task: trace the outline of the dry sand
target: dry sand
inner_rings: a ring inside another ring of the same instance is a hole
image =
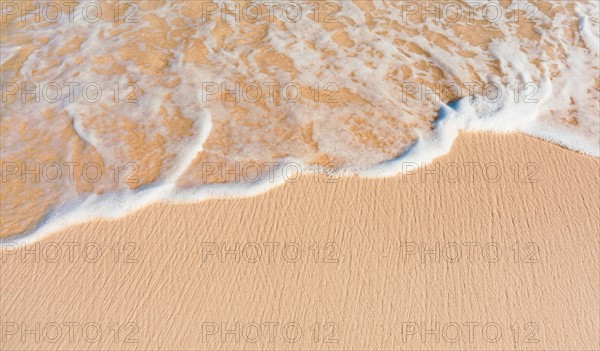
[[[188,205],[156,204],[118,220],[102,220],[72,227],[20,250],[4,250],[0,267],[1,350],[163,349],[176,350],[209,349],[388,349],[481,350],[520,349],[585,350],[600,349],[600,284],[599,256],[600,161],[530,137],[515,135],[467,134],[460,136],[451,153],[413,174],[385,179],[319,179],[309,176],[254,198],[214,200]],[[467,175],[472,161],[487,166],[487,178],[476,165],[472,182]],[[237,246],[237,256],[226,253]],[[453,182],[458,169],[461,179]]]
[[[211,115],[211,132],[177,184],[184,188],[221,180],[205,176],[203,165],[222,162],[231,167],[270,162],[288,157],[310,164],[352,166],[367,165],[394,158],[421,135],[428,135],[443,103],[477,95],[489,102],[497,100],[494,82],[501,82],[510,90],[525,90],[517,100],[526,103],[542,99],[542,82],[549,78],[558,89],[537,112],[540,126],[562,125],[584,145],[590,138],[597,145],[598,124],[592,117],[598,113],[598,56],[595,47],[588,48],[580,32],[579,14],[589,1],[538,1],[528,5],[502,0],[487,13],[488,6],[466,1],[436,1],[426,9],[427,1],[302,1],[306,18],[297,24],[280,15],[288,8],[285,1],[275,5],[273,20],[264,2],[261,19],[246,15],[231,16],[231,12],[209,0],[171,1],[93,1],[102,8],[102,21],[47,21],[62,2],[62,13],[81,18],[87,5],[73,7],[74,0],[52,1],[22,18],[21,13],[36,7],[28,1],[6,1],[0,35],[3,57],[0,68],[5,88],[0,127],[1,160],[7,178],[0,188],[0,237],[30,231],[55,206],[82,196],[144,186],[174,174],[179,154],[192,148]],[[82,97],[82,88],[92,82],[99,84],[103,98],[95,104]],[[130,20],[119,18],[134,2],[139,8]],[[241,8],[259,11],[255,1],[235,1]],[[60,181],[50,182],[57,163],[63,176]],[[589,31],[593,31],[597,11],[590,10]],[[61,103],[52,102],[56,90],[52,84],[60,86]],[[300,100],[290,99],[295,87],[300,88]],[[92,182],[84,176],[95,177],[97,171],[104,175]],[[66,84],[79,86],[72,95]],[[33,90],[39,82],[38,94],[24,93]],[[39,171],[24,175],[26,168],[35,169]],[[498,14],[507,21],[490,20]],[[533,4],[536,20],[529,18]],[[239,102],[230,92],[238,90]],[[460,15],[447,17],[446,10]],[[49,174],[43,182],[35,178]],[[529,87],[540,92],[532,95]],[[76,174],[70,182],[67,175]]]

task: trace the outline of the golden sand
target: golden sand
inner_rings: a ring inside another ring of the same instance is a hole
[[[308,176],[253,198],[213,200],[189,205],[156,204],[117,220],[102,220],[71,227],[24,248],[3,250],[0,268],[1,350],[59,350],[100,349],[104,350],[279,349],[355,350],[359,349],[512,350],[599,350],[600,306],[599,228],[600,224],[600,161],[527,136],[514,135],[462,134],[450,153],[427,167],[404,176],[384,179],[318,179]],[[475,165],[472,179],[467,174],[468,165]]]

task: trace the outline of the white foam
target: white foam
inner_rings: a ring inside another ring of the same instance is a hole
[[[515,98],[511,90],[505,90],[503,99],[496,103],[491,103],[480,97],[472,98],[464,98],[453,104],[444,106],[440,111],[435,129],[428,136],[422,136],[401,156],[366,169],[344,169],[339,175],[357,174],[363,177],[388,177],[397,175],[413,169],[412,165],[432,162],[436,158],[449,152],[460,131],[521,132],[543,138],[597,157],[600,155],[593,145],[580,145],[577,139],[551,129],[539,128],[536,123],[539,107],[551,94],[551,84],[547,80],[542,90],[542,98],[538,104],[514,103]],[[178,178],[183,174],[199,152],[203,150],[202,145],[209,135],[211,126],[211,118],[208,111],[202,111],[202,125],[198,126],[195,141],[179,159],[171,174],[162,181],[134,190],[125,190],[100,196],[94,195],[58,208],[38,226],[32,231],[0,241],[3,248],[34,242],[53,232],[72,225],[99,218],[118,218],[153,203],[164,201],[176,203],[189,203],[218,198],[256,196],[284,183],[287,179],[282,172],[274,172],[274,177],[266,177],[255,183],[220,184],[206,185],[184,190],[178,189],[175,185]],[[302,164],[300,160],[288,159],[280,163],[280,168],[284,168],[288,163]],[[314,169],[305,164],[301,172],[309,172]]]
[[[589,16],[586,12],[594,12],[596,20],[598,19],[598,12],[600,8],[600,2],[592,2],[591,7],[586,9],[584,5],[580,3],[575,3],[578,14],[579,20],[579,31],[588,48],[594,53],[597,54],[600,52],[600,34],[598,29],[598,22],[595,26],[591,24]]]

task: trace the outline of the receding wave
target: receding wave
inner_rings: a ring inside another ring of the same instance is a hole
[[[401,173],[403,162],[428,162],[448,151],[460,129],[526,133],[593,156],[599,157],[599,6],[597,1],[283,1],[258,2],[236,1],[82,1],[77,2],[3,1],[0,66],[2,84],[1,141],[2,155],[1,236],[29,240],[69,224],[93,218],[118,216],[154,201],[196,201],[212,197],[250,195],[265,191],[299,170],[378,177]]]

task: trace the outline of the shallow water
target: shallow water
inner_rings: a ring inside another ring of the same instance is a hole
[[[597,1],[500,1],[487,3],[472,1],[330,1],[269,2],[149,1],[119,2],[69,1],[55,2],[2,2],[2,22],[0,68],[2,82],[1,145],[2,176],[1,237],[17,234],[40,235],[74,222],[100,216],[117,216],[154,201],[195,201],[211,197],[249,195],[266,190],[301,171],[382,176],[398,174],[405,162],[427,162],[448,151],[459,130],[520,131],[598,157],[600,152],[599,95],[599,6]]]

